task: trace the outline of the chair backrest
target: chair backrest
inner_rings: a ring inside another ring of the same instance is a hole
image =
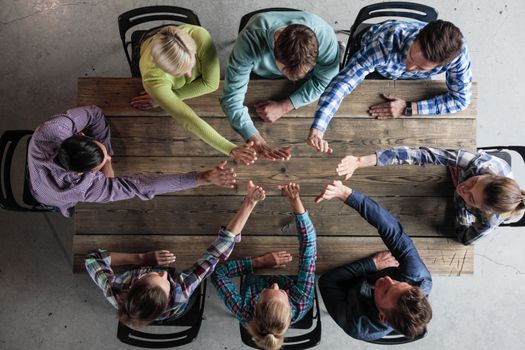
[[[147,30],[136,31],[135,35],[131,35],[129,41],[127,38],[127,32],[132,28],[144,23],[153,22],[178,25],[184,23],[196,25],[200,26],[200,21],[196,14],[191,10],[184,8],[172,6],[148,6],[131,10],[121,14],[118,18],[118,23],[120,36],[129,66],[131,71],[132,77],[140,77],[140,71],[138,66],[140,53],[140,40],[143,35],[136,35],[146,33]]]
[[[354,23],[348,32],[349,36],[344,56],[342,62],[342,67],[346,66],[352,56],[359,50],[361,43],[361,37],[373,23],[363,23],[371,18],[386,17],[408,18],[428,23],[437,19],[439,13],[435,9],[429,6],[416,3],[395,1],[393,2],[386,2],[373,4],[363,7],[359,12]]]
[[[483,150],[492,155],[502,159],[506,161],[510,165],[512,165],[512,157],[509,151],[513,151],[519,154],[523,162],[525,163],[525,146],[489,146],[485,147],[479,147],[478,150]],[[525,215],[523,215],[520,220],[513,222],[503,223],[499,226],[520,227],[525,226]]]
[[[193,341],[198,335],[202,322],[206,296],[206,279],[200,285],[199,290],[194,295],[195,299],[189,310],[180,318],[169,320],[153,322],[149,327],[161,326],[182,327],[187,328],[178,332],[168,333],[149,333],[132,329],[119,322],[117,332],[117,338],[124,343],[138,347],[151,348],[167,348],[183,346]]]
[[[13,189],[12,182],[13,160],[15,151],[19,143],[25,138],[27,138],[26,147],[29,144],[33,130],[6,130],[0,138],[0,207],[4,209],[16,211],[22,211],[45,212],[50,211],[51,208],[42,205],[35,200],[30,191],[29,176],[27,164],[27,150],[24,162],[24,177],[22,202],[17,201]]]
[[[314,347],[320,343],[322,330],[320,308],[317,290],[314,287],[314,305],[301,320],[290,326],[290,328],[295,329],[307,330],[309,331],[299,335],[285,337],[283,345],[281,349],[284,350],[295,350],[308,349]],[[242,340],[244,344],[252,348],[259,349],[251,335],[245,327],[241,323],[240,325],[241,340]],[[242,288],[243,281],[241,278],[241,290]],[[314,326],[314,320],[316,321]]]
[[[394,330],[384,337],[380,339],[367,341],[366,342],[374,344],[383,345],[398,345],[410,343],[419,340],[423,338],[427,335],[427,329],[425,328],[423,332],[419,335],[413,339],[411,339],[401,334]]]
[[[241,19],[238,31],[239,33],[245,27],[247,23],[253,16],[261,13],[270,12],[276,12],[297,11],[301,11],[301,10],[290,8],[274,7],[276,8],[269,8],[261,9],[245,14]]]

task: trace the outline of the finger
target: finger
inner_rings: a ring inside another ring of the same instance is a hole
[[[225,165],[227,164],[227,160],[222,160],[224,161],[220,161],[217,165],[217,168],[221,169],[222,170],[223,170]]]
[[[373,113],[391,113],[391,106],[387,106],[383,107],[372,109],[368,110],[371,111]]]
[[[376,109],[380,109],[389,107],[390,106],[390,102],[384,102],[382,103],[381,103],[370,106],[368,110],[371,111],[375,111]]]
[[[323,201],[324,199],[324,192],[323,192],[317,196],[314,201],[317,204]]]
[[[398,98],[394,96],[389,94],[382,93],[381,96],[387,100],[392,101],[397,99]]]

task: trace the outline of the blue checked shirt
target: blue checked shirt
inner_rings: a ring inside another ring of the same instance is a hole
[[[276,276],[269,276],[257,275],[240,294],[231,278],[253,274],[253,267],[251,258],[247,257],[243,259],[229,261],[219,266],[211,276],[211,280],[219,295],[227,307],[244,326],[252,318],[261,293],[265,288],[269,288],[273,283],[277,283],[281,289],[287,292],[291,308],[291,324],[295,323],[303,318],[313,305],[315,282],[315,272],[317,252],[316,247],[316,232],[307,212],[295,216],[295,220],[299,239],[299,268],[297,279],[282,275]]]
[[[92,279],[102,291],[107,300],[118,310],[120,303],[124,302],[121,295],[127,292],[134,282],[151,272],[168,271],[168,278],[171,287],[168,307],[165,311],[157,320],[163,320],[180,317],[185,313],[192,294],[204,279],[210,275],[218,263],[227,259],[234,248],[234,234],[222,228],[217,238],[203,254],[201,258],[190,269],[180,272],[162,267],[142,267],[131,270],[117,276],[111,267],[111,258],[109,252],[100,249],[88,255],[85,259],[85,268]]]
[[[473,176],[489,174],[513,178],[512,170],[507,162],[497,157],[490,155],[483,151],[472,153],[461,149],[457,150],[448,150],[423,147],[419,148],[398,147],[377,151],[377,166],[398,165],[406,164],[423,166],[427,164],[448,166],[461,169],[457,179],[459,184]],[[456,212],[456,232],[458,240],[466,245],[470,244],[494,230],[506,219],[503,215],[495,214],[488,216],[478,209],[469,207],[456,191],[453,200]]]
[[[319,100],[312,128],[325,132],[332,118],[337,111],[343,99],[355,89],[367,75],[375,70],[384,77],[394,80],[401,79],[429,79],[433,76],[442,73],[446,74],[447,93],[417,102],[418,113],[422,115],[454,113],[463,110],[469,105],[472,91],[471,59],[464,43],[459,55],[449,63],[427,71],[406,71],[405,63],[408,52],[418,33],[426,24],[417,22],[387,21],[373,26],[363,36],[360,50],[352,56],[348,64],[332,81]]]

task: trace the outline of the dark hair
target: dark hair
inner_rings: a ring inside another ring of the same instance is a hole
[[[484,210],[492,213],[505,214],[509,214],[509,216],[516,216],[525,209],[525,191],[521,190],[517,182],[511,178],[503,176],[491,175],[490,180],[491,180],[484,189]]]
[[[169,299],[164,290],[159,286],[151,284],[147,278],[141,278],[132,285],[127,294],[126,299],[119,307],[117,312],[117,316],[121,322],[133,328],[137,328],[142,327],[150,323],[159,317],[166,309],[169,303]]]
[[[315,34],[309,27],[299,24],[293,24],[287,26],[278,37],[274,45],[274,53],[276,60],[283,64],[291,80],[297,80],[303,78],[309,70],[315,66],[318,55],[318,42]]]
[[[421,334],[432,317],[432,311],[431,306],[427,298],[419,287],[414,286],[400,295],[397,305],[394,309],[385,311],[386,320],[392,327],[410,339],[414,339],[417,335]]]
[[[441,20],[437,20],[427,24],[417,35],[416,40],[420,43],[423,54],[426,59],[437,64],[444,64],[453,60],[461,51],[463,43],[463,36],[460,30],[455,25],[450,22]]]
[[[64,140],[61,145],[58,153],[56,159],[61,166],[67,170],[83,173],[91,170],[101,164],[104,159],[104,155],[100,146],[95,143],[93,138],[79,135],[75,135]]]

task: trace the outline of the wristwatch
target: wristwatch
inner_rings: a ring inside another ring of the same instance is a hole
[[[412,116],[413,113],[412,108],[412,103],[411,101],[407,101],[406,103],[406,107],[404,111],[404,115],[407,116]]]

